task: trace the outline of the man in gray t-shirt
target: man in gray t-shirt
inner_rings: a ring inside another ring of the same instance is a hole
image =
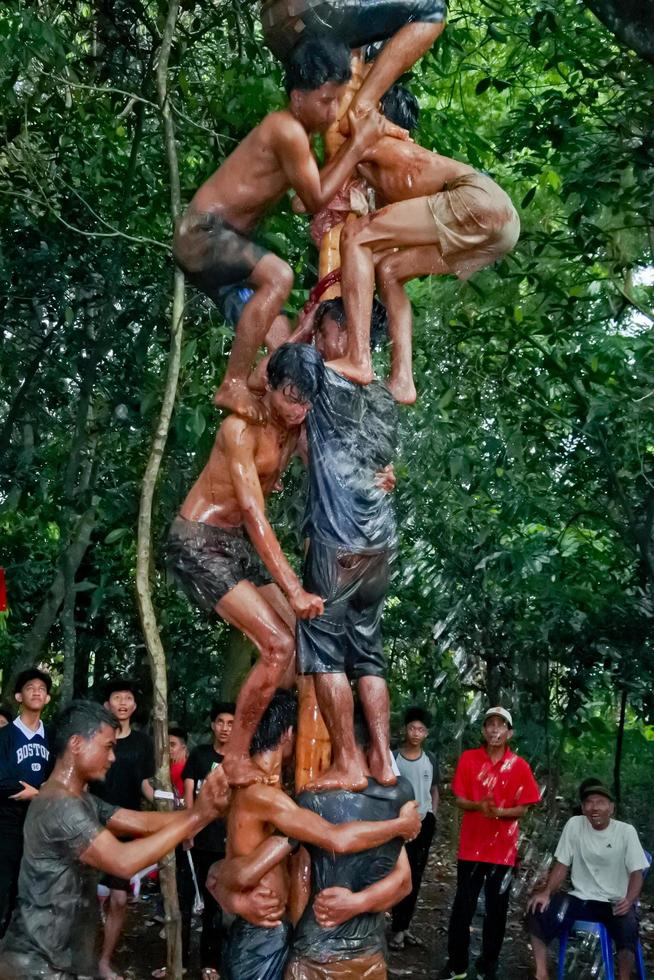
[[[143,813],[113,806],[91,796],[86,788],[90,779],[102,780],[114,760],[117,720],[99,704],[74,700],[58,719],[54,747],[56,758],[55,769],[31,805],[25,823],[25,844],[18,885],[18,903],[8,930],[0,946],[0,980],[73,980],[77,977],[99,975],[94,955],[97,909],[96,889],[98,871],[127,878],[151,864],[227,810],[228,786],[222,768],[207,776],[192,812],[182,811],[173,814]],[[113,835],[141,837],[126,844]]]
[[[411,944],[417,942],[408,930],[414,911],[436,826],[436,813],[439,803],[439,767],[435,756],[422,747],[429,734],[430,718],[428,712],[418,706],[411,706],[405,713],[404,721],[405,733],[401,747],[395,754],[395,761],[400,772],[411,784],[420,811],[421,827],[419,835],[405,846],[411,869],[412,891],[392,909],[392,934],[388,942],[391,949],[402,949],[406,943]]]

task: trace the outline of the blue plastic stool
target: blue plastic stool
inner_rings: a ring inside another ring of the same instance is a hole
[[[571,928],[560,936],[558,971],[558,980],[564,980],[565,974],[565,960],[569,936],[572,930],[594,935],[599,938],[600,947],[604,969],[605,980],[615,980],[613,953],[612,943],[606,927],[600,923],[579,920],[574,922]],[[639,939],[636,949],[636,974],[639,980],[646,980],[645,968],[641,944]]]
[[[599,923],[579,920],[574,922],[570,928],[560,936],[558,969],[557,976],[558,980],[564,980],[565,974],[565,958],[570,932],[574,929],[581,932],[598,936],[600,945],[605,975],[605,980],[615,980],[613,952],[612,944],[606,927]],[[646,980],[644,961],[641,943],[638,939],[635,954],[636,973],[638,980]],[[652,866],[652,853],[644,851],[649,866],[643,871],[643,878],[646,878]]]

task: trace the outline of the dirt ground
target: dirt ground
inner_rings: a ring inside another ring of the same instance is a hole
[[[415,978],[419,980],[435,980],[445,960],[448,919],[455,886],[455,849],[451,840],[441,838],[433,845],[411,930],[423,945],[389,954],[389,978]],[[157,897],[146,889],[140,900],[130,905],[126,930],[115,964],[128,980],[149,980],[151,971],[165,962],[165,944],[160,935],[161,925],[152,921]],[[525,890],[519,877],[514,887],[499,975],[504,980],[526,980],[531,977],[529,951],[521,920],[525,899]],[[642,904],[641,938],[648,972],[654,976],[654,889],[650,883]],[[604,975],[597,967],[597,957],[592,950],[581,948],[576,956],[572,950],[566,975],[571,980],[585,980]],[[194,922],[191,968],[188,975],[190,980],[200,976],[198,959],[199,923]],[[475,958],[481,938],[482,917],[479,913],[473,921],[471,964]],[[555,976],[554,951],[551,975]]]

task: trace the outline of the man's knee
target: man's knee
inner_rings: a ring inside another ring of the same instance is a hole
[[[276,675],[284,672],[288,666],[295,652],[295,641],[290,631],[280,629],[272,632],[267,639],[262,649],[261,656],[266,665],[274,671]]]
[[[401,286],[400,279],[400,262],[402,258],[402,253],[395,253],[385,256],[377,262],[375,269],[377,287],[382,297],[387,294],[393,289]]]
[[[287,263],[279,258],[275,257],[275,263],[271,265],[266,283],[279,299],[283,303],[292,290],[294,279],[293,271]]]
[[[126,908],[127,902],[127,892],[122,890],[115,889],[111,889],[110,894],[110,905],[111,909],[117,912],[122,912]]]

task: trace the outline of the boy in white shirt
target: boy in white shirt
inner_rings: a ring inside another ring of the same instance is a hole
[[[553,938],[568,930],[575,920],[599,922],[604,925],[617,948],[619,980],[628,980],[632,973],[638,936],[638,924],[635,908],[643,883],[643,873],[648,867],[648,861],[635,829],[632,825],[613,819],[614,798],[610,790],[600,783],[585,781],[580,789],[582,815],[571,817],[564,827],[555,854],[555,861],[544,888],[536,892],[530,899],[528,927],[531,935],[536,980],[548,980],[546,947]],[[570,871],[572,887],[570,893],[555,894],[566,879]]]

